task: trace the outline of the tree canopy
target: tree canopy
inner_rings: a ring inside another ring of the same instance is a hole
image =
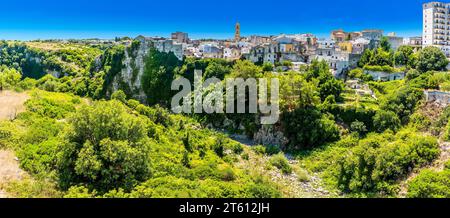
[[[419,51],[417,61],[417,69],[421,71],[421,72],[425,72],[434,70],[436,71],[445,70],[449,62],[445,55],[440,49],[435,47],[429,46]]]

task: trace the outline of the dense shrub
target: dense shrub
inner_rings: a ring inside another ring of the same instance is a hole
[[[22,76],[20,72],[13,68],[12,69],[5,67],[7,66],[2,65],[1,67],[0,65],[0,91],[4,89],[10,89],[14,87],[19,83]]]
[[[439,48],[431,46],[429,46],[419,51],[418,56],[417,65],[417,69],[422,72],[425,72],[434,70],[438,71],[443,70],[445,70],[449,62],[446,57],[445,55]]]
[[[400,72],[397,69],[392,67],[388,65],[378,66],[379,65],[374,66],[370,65],[366,65],[365,67],[364,65],[364,70],[380,72],[384,72],[391,73]]]
[[[285,154],[280,153],[276,155],[275,155],[270,158],[270,164],[275,167],[282,171],[285,174],[291,174],[292,172],[292,167],[290,166],[288,161],[284,155]]]
[[[122,90],[119,90],[115,92],[111,95],[111,99],[121,101],[119,102],[126,103],[127,96],[126,95]]]
[[[363,122],[369,132],[374,130],[373,123],[373,118],[376,113],[375,109],[366,108],[353,105],[347,105],[345,106],[333,107],[325,111],[332,113],[335,116],[337,120],[339,120],[345,123],[346,125],[351,126],[352,123],[356,121]]]
[[[404,177],[414,168],[423,166],[437,158],[440,152],[437,140],[431,137],[416,135],[405,131],[397,134],[395,136],[389,133],[385,133],[381,135],[370,135],[367,139],[361,140],[357,146],[349,151],[338,160],[339,171],[336,174],[339,188],[344,191],[351,193],[378,193],[391,194],[397,191],[393,185],[397,179]]]
[[[298,149],[311,148],[315,146],[319,146],[325,143],[335,141],[339,139],[339,130],[332,117],[328,116],[330,115],[323,114],[316,108],[301,108],[291,112],[287,112],[282,115],[282,122],[284,127],[284,131],[285,135],[290,141],[289,149]]]
[[[61,119],[65,117],[70,113],[74,112],[75,108],[72,103],[64,102],[65,101],[60,101],[48,98],[41,98],[43,99],[33,98],[35,99],[28,100],[25,104],[28,110],[37,114],[51,118]]]
[[[351,131],[358,133],[358,135],[362,136],[363,135],[368,131],[364,123],[357,120],[353,122],[352,121],[350,128]]]
[[[417,106],[423,98],[423,90],[410,86],[412,85],[408,85],[399,88],[398,90],[392,93],[387,96],[385,101],[382,102],[381,107],[383,110],[390,111],[396,113],[402,124],[406,124],[409,120],[409,116],[414,113]]]
[[[125,194],[125,197],[154,198],[162,197],[183,198],[244,198],[242,197],[251,198],[265,198],[280,197],[280,193],[266,182],[256,178],[255,181],[247,184],[243,184],[226,182],[215,181],[209,179],[197,181],[193,181],[180,178],[170,177],[162,177],[149,180],[136,187],[130,194]],[[121,196],[120,192],[118,195]]]
[[[107,102],[102,101],[95,103],[92,107],[84,106],[69,120],[71,128],[67,133],[66,142],[59,147],[60,151],[59,169],[58,170],[62,186],[67,188],[75,184],[84,184],[99,191],[107,191],[116,188],[130,189],[139,182],[147,179],[150,175],[150,166],[149,151],[151,142],[147,136],[147,129],[144,120],[136,116],[128,114],[126,108],[120,103],[116,101]]]
[[[448,169],[441,172],[437,172],[430,170],[424,170],[415,178],[408,184],[408,192],[407,196],[411,198],[450,198],[450,171]]]
[[[37,83],[38,82],[34,79],[30,78],[26,78],[22,80],[18,83],[18,87],[19,87],[23,90],[29,90],[35,87]]]
[[[55,138],[42,142],[38,144],[29,144],[25,146],[18,152],[18,156],[21,161],[20,164],[22,168],[33,174],[43,176],[51,177],[55,169],[57,159],[56,155],[58,151],[58,146],[61,142],[56,138]]]
[[[374,129],[379,132],[382,132],[388,129],[395,131],[399,129],[401,124],[400,120],[396,114],[394,112],[390,111],[378,110],[373,118],[373,121]]]
[[[357,68],[350,71],[347,76],[352,79],[360,79],[364,81],[369,81],[373,80],[372,76],[368,74],[365,74],[363,69],[359,68]]]
[[[254,146],[253,145],[252,150],[257,154],[263,155],[266,154],[266,147],[262,145],[256,145],[258,146]]]
[[[176,56],[172,53],[166,53],[160,52],[154,48],[150,48],[149,54],[145,60],[145,67],[144,72],[142,78],[142,85],[143,89],[146,94],[148,103],[152,105],[156,104],[169,105],[170,98],[172,97],[173,92],[170,87],[175,75],[175,68],[179,67],[180,63]]]

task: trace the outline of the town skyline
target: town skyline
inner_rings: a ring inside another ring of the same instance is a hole
[[[398,1],[392,2],[384,0],[378,1],[376,5],[372,3],[346,1],[347,7],[327,1],[316,3],[288,1],[284,3],[298,9],[289,9],[282,12],[271,9],[269,2],[263,1],[257,5],[230,1],[230,5],[236,4],[241,7],[234,8],[226,6],[227,14],[219,14],[209,11],[210,7],[202,0],[186,5],[176,1],[169,6],[164,3],[149,3],[133,1],[143,6],[133,8],[129,6],[119,7],[114,5],[114,0],[109,6],[98,2],[90,4],[84,0],[69,6],[50,5],[54,1],[46,1],[42,3],[33,3],[21,8],[17,3],[9,2],[4,6],[10,10],[0,14],[0,39],[15,39],[22,40],[45,39],[71,39],[94,38],[108,39],[126,36],[134,37],[139,35],[168,37],[173,32],[178,31],[187,32],[192,39],[212,38],[217,39],[224,39],[233,38],[234,32],[234,24],[239,21],[242,25],[241,36],[256,35],[271,35],[305,33],[311,33],[321,38],[328,38],[330,30],[343,29],[347,31],[358,31],[364,29],[382,29],[386,32],[396,32],[398,36],[408,37],[421,35],[422,29],[422,4],[427,1]],[[169,7],[174,12],[165,14],[152,9]],[[190,16],[188,11],[201,12],[199,16]],[[264,11],[267,16],[260,16],[260,11]],[[146,7],[149,11],[142,11]],[[311,7],[313,10],[305,10]]]

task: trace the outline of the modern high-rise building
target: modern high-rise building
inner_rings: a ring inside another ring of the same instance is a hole
[[[450,57],[450,3],[434,2],[431,2],[423,4],[423,41],[422,46],[425,47],[430,46],[434,46],[439,48],[445,53],[447,57]]]

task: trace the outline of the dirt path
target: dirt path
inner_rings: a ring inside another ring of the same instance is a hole
[[[18,160],[14,154],[14,152],[7,150],[0,150],[0,198],[4,198],[8,197],[7,193],[1,189],[2,185],[12,181],[21,180],[26,174],[24,171],[19,168],[19,165]]]
[[[18,160],[13,151],[0,149],[0,194],[0,198],[4,198],[8,197],[7,193],[3,190],[1,188],[6,183],[17,180],[21,180],[26,173],[19,168]],[[19,93],[11,91],[0,91],[0,120],[10,120],[15,118],[17,114],[25,110],[24,103],[30,97],[25,93]]]
[[[269,166],[270,157],[256,154],[250,147],[257,145],[252,140],[243,135],[232,134],[229,137],[245,146],[245,151],[249,156],[248,160],[241,159],[237,166],[241,169],[248,170],[249,172],[256,171],[260,174],[268,176],[271,180],[273,182],[279,185],[283,194],[283,197],[294,198],[321,198],[337,196],[337,194],[328,192],[328,191],[321,187],[321,180],[318,175],[310,175],[307,171],[300,168],[297,160],[288,154],[284,154],[293,169],[293,173],[287,175],[283,173],[278,169]]]
[[[29,98],[28,94],[24,93],[19,93],[11,91],[0,91],[0,120],[10,119],[14,119],[17,114],[24,111],[25,109],[24,105],[25,101]]]
[[[289,163],[293,169],[293,173],[288,175],[283,173],[274,167],[270,167],[269,160],[270,162],[270,157],[257,154],[248,147],[246,146],[245,151],[249,156],[248,160],[241,159],[237,164],[240,169],[247,170],[250,172],[258,172],[258,174],[268,176],[272,182],[276,183],[280,187],[283,197],[294,198],[322,198],[336,196],[335,194],[329,192],[321,187],[321,179],[316,175],[311,175],[305,170],[300,169],[296,160],[289,160]]]

